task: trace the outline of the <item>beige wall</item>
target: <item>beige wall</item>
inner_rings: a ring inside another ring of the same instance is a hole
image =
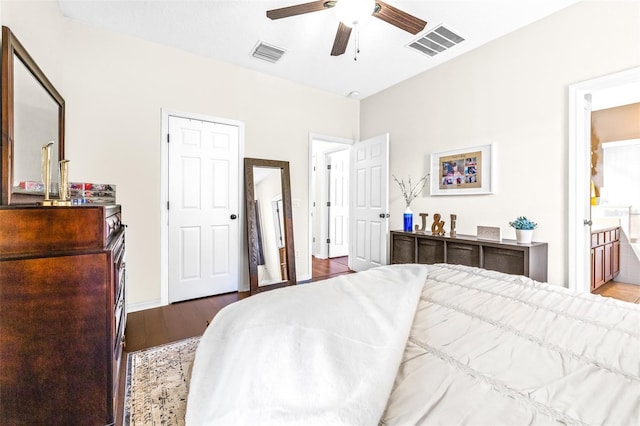
[[[505,239],[515,237],[507,223],[517,215],[527,214],[540,223],[534,239],[549,242],[549,281],[566,283],[567,239],[567,85],[640,65],[640,5],[634,1],[582,2],[371,97],[360,103],[237,67],[95,28],[62,17],[55,2],[1,1],[2,24],[10,26],[63,95],[67,103],[67,156],[71,161],[71,179],[113,183],[118,186],[118,202],[122,204],[128,228],[128,256],[129,302],[140,305],[160,298],[160,146],[161,108],[193,112],[242,121],[246,124],[245,155],[291,161],[293,198],[301,200],[294,212],[296,250],[301,253],[296,265],[299,276],[308,275],[308,132],[357,140],[359,127],[363,138],[391,132],[390,173],[416,178],[429,169],[429,153],[490,143],[496,146],[497,191],[494,195],[446,197],[421,196],[412,203],[414,212],[441,213],[448,222],[448,214],[456,212],[459,234],[475,234],[476,225],[502,226]],[[403,202],[396,184],[391,181],[391,229],[400,228]],[[614,38],[602,34],[625,34]]]
[[[70,161],[71,180],[117,184],[117,201],[123,205],[124,220],[127,224],[129,304],[140,306],[160,301],[160,180],[161,108],[202,114],[245,122],[245,156],[290,161],[292,197],[300,200],[300,207],[293,209],[295,245],[299,255],[296,265],[299,277],[309,276],[308,265],[308,144],[310,132],[346,138],[357,138],[359,101],[330,94],[266,75],[86,25],[63,17],[55,1],[1,1],[2,24],[10,27],[65,98],[67,109],[66,156]]]
[[[414,212],[440,213],[448,223],[451,212],[457,214],[458,233],[475,235],[477,225],[501,226],[503,238],[515,238],[515,233],[507,223],[518,215],[528,215],[539,223],[533,239],[549,243],[549,281],[558,284],[567,283],[567,223],[568,131],[568,88],[571,84],[640,65],[640,3],[629,1],[584,1],[366,99],[361,102],[361,137],[365,138],[390,131],[390,173],[417,178],[429,169],[429,153],[493,143],[496,148],[496,194],[465,196],[421,196],[411,205]],[[390,182],[391,229],[402,228],[401,213],[404,209],[402,197],[396,183]]]

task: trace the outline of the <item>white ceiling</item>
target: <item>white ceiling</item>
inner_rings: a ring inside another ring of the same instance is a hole
[[[348,97],[351,92],[359,92],[358,98],[364,98],[557,11],[580,0],[528,0],[420,1],[384,0],[388,3],[428,22],[424,31],[414,36],[374,17],[360,28],[360,53],[354,62],[354,34],[352,34],[346,53],[334,58],[330,54],[338,24],[332,9],[276,20],[269,20],[264,13],[268,10],[303,3],[311,0],[268,1],[264,0],[149,0],[145,1],[101,0],[58,0],[62,12],[65,16],[76,20],[262,72]],[[439,24],[443,24],[466,38],[464,42],[434,57],[426,56],[406,46]],[[251,53],[259,40],[287,50],[279,63],[273,64],[251,57]]]

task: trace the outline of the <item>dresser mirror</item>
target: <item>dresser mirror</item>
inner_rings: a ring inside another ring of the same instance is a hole
[[[0,174],[0,204],[32,204],[44,198],[41,154],[43,145],[53,141],[51,152],[51,163],[52,193],[57,193],[58,171],[58,161],[64,159],[64,130],[65,104],[63,98],[9,28],[2,26],[2,63],[1,67],[2,81],[2,130]]]
[[[250,282],[250,293],[254,294],[275,288],[296,284],[295,260],[289,168],[289,163],[284,161],[244,158],[247,230]]]

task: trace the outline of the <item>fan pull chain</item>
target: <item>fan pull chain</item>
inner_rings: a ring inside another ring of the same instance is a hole
[[[355,35],[355,46],[354,61],[357,61],[358,54],[360,53],[359,38],[359,25],[356,23],[354,23]]]

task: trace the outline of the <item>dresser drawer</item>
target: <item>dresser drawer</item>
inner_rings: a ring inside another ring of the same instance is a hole
[[[29,208],[25,207],[17,208],[8,207],[0,209],[0,233],[3,237],[0,241],[0,250],[1,256],[8,256],[17,254],[26,255],[56,252],[90,250],[100,250],[105,247],[104,220],[105,211],[103,207],[84,206],[76,207],[37,207]]]
[[[392,240],[392,249],[391,263],[395,264],[404,263],[415,263],[415,248],[416,242],[414,237],[409,237],[401,235],[396,235]]]
[[[417,239],[418,248],[417,263],[427,264],[442,263],[445,261],[445,245],[444,241],[423,239]]]
[[[480,267],[480,245],[448,242],[446,246],[446,263],[453,264],[458,264],[475,267]]]
[[[483,268],[516,275],[526,275],[528,272],[525,268],[527,264],[524,251],[489,247],[483,247]]]

